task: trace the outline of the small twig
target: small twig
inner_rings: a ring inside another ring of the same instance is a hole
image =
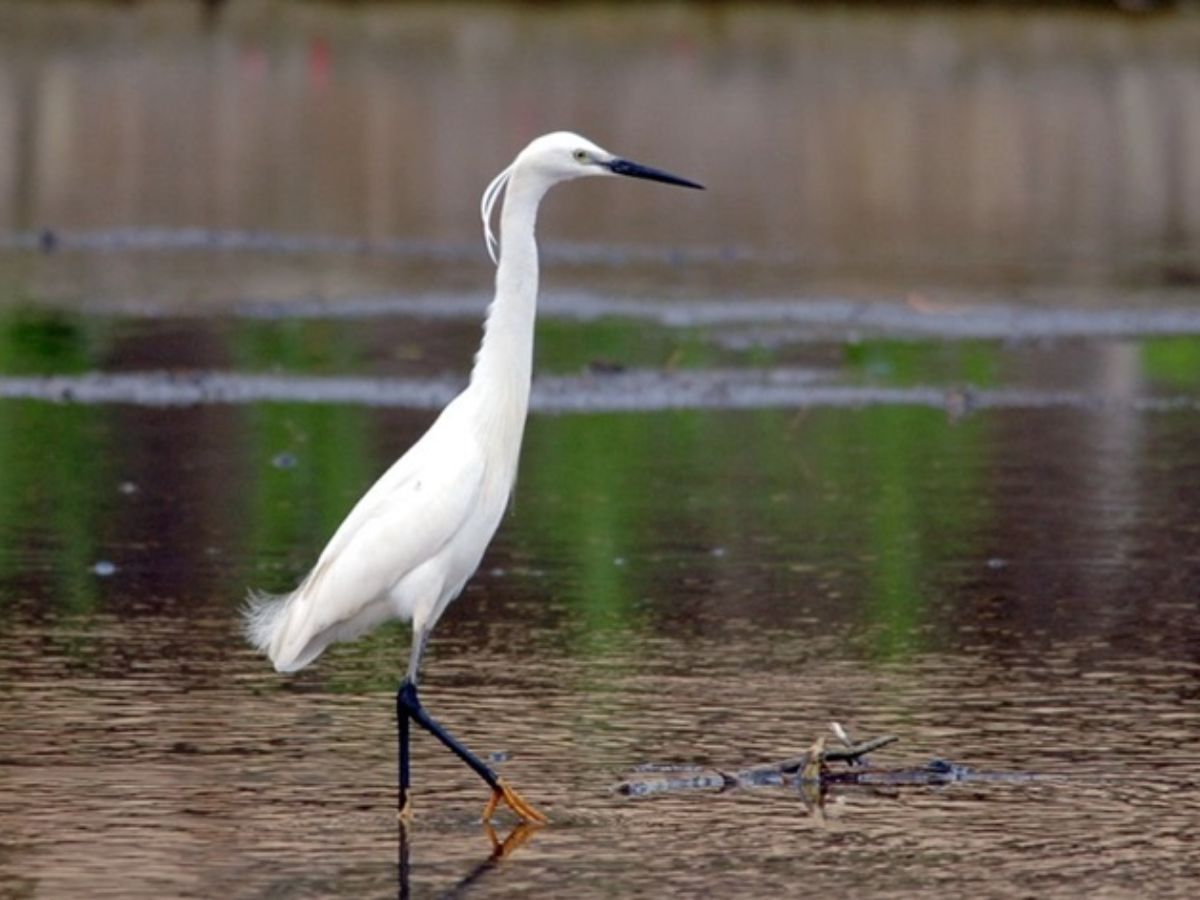
[[[851,762],[856,761],[863,756],[898,740],[895,735],[887,735],[861,742],[844,749],[833,748],[827,749],[823,748],[824,738],[819,739],[822,746],[820,753],[820,762]],[[804,754],[775,763],[756,766],[738,773],[739,778],[752,779],[773,774],[793,774],[804,769],[812,760],[813,748]],[[813,747],[817,746],[815,741]]]
[[[799,778],[803,783],[816,783],[820,781],[824,765],[826,736],[820,735],[813,743],[806,755],[807,761],[800,771]]]
[[[852,748],[854,743],[842,725],[836,721],[830,722],[830,728],[833,734],[838,738],[842,745],[848,748]]]
[[[897,741],[899,737],[892,735],[887,735],[858,743],[846,749],[833,749],[825,751],[824,756],[825,761],[856,761],[866,754]]]

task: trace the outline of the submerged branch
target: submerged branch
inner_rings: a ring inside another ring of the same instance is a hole
[[[733,772],[687,766],[668,769],[672,774],[657,778],[622,781],[615,790],[625,795],[642,795],[671,791],[706,789],[723,790],[740,786],[757,786],[791,783],[819,785],[829,780],[840,780],[845,773],[833,773],[826,767],[829,762],[844,763],[851,767],[863,765],[867,754],[896,742],[898,738],[893,735],[886,735],[860,742],[853,742],[838,723],[833,723],[832,731],[845,746],[826,749],[827,736],[820,735],[803,754]]]

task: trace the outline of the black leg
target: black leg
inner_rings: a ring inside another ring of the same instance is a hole
[[[410,720],[409,712],[402,699],[402,694],[407,681],[401,687],[397,694],[396,708],[399,746],[399,793],[398,800],[400,817],[404,818],[409,814],[411,801],[410,790],[410,758],[409,754]]]
[[[486,782],[492,790],[492,795],[483,812],[483,822],[488,821],[501,801],[525,822],[544,824],[547,820],[544,814],[532,807],[513,789],[504,783],[495,772],[456,739],[424,710],[419,699],[416,686],[410,678],[406,678],[399,687],[396,698],[400,748],[399,765],[400,788],[399,792],[401,820],[405,820],[411,812],[411,799],[409,757],[409,722],[415,722],[435,737]]]
[[[435,737],[478,775],[495,791],[501,790],[498,778],[494,771],[480,760],[430,716],[425,711],[419,699],[416,686],[406,678],[397,692],[397,715],[400,722],[400,789],[402,810],[408,801],[409,789],[408,726],[411,719]]]

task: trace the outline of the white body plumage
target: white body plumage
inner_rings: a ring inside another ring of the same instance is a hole
[[[496,241],[490,226],[492,208],[505,191],[501,223],[503,246],[498,262],[495,299],[490,306],[469,386],[447,406],[427,432],[362,497],[328,543],[313,569],[293,592],[279,596],[253,594],[246,615],[247,638],[283,672],[296,671],[313,662],[330,643],[352,639],[393,618],[413,622],[413,651],[408,674],[414,685],[426,636],[451,600],[459,594],[480,561],[503,516],[515,480],[530,390],[538,278],[535,226],[538,206],[546,191],[556,183],[584,176],[622,174],[696,187],[693,183],[622,160],[577,135],[560,132],[537,138],[487,187],[481,207],[489,251],[496,260]]]

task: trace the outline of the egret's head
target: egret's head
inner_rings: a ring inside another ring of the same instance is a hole
[[[517,157],[516,164],[523,169],[551,183],[589,176],[609,174],[604,162],[612,158],[611,154],[587,139],[571,132],[556,132],[541,136],[530,143]]]
[[[557,183],[582,177],[602,175],[619,175],[699,189],[704,188],[695,182],[615,156],[587,139],[571,132],[554,132],[535,139],[521,152],[510,166],[496,176],[484,192],[481,202],[481,211],[487,248],[493,262],[498,262],[499,243],[492,229],[492,212],[502,192],[515,173],[522,172],[520,178],[531,177],[538,186],[534,198],[535,204],[543,191]]]
[[[702,185],[659,170],[650,168],[616,156],[583,137],[570,132],[555,132],[536,139],[517,156],[516,164],[523,169],[527,169],[552,183],[590,176],[605,175],[620,175],[651,180],[693,188],[702,189]]]

